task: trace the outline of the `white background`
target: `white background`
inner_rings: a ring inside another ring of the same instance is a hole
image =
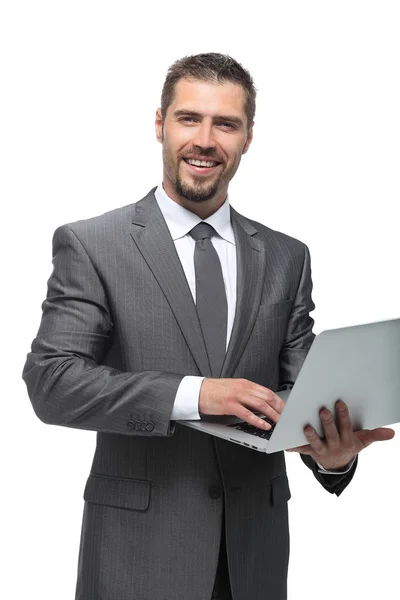
[[[1,543],[6,554],[0,588],[3,599],[68,600],[74,597],[84,487],[95,444],[95,433],[43,425],[34,415],[21,376],[24,360],[37,330],[51,266],[51,240],[55,227],[140,200],[161,178],[161,146],[156,142],[153,123],[167,67],[182,55],[213,51],[230,54],[251,71],[259,91],[253,143],[230,187],[231,204],[245,215],[307,242],[312,254],[316,331],[400,316],[398,205],[399,197],[400,120],[399,115],[400,9],[397,1],[305,1],[188,3],[173,1],[136,8],[135,2],[10,0],[2,3],[0,18],[1,91],[1,231],[2,287],[1,500]],[[362,453],[355,479],[339,499],[325,492],[296,455],[286,455],[290,484],[291,556],[289,578],[289,600],[399,598],[399,488],[400,427],[394,440],[370,447]]]

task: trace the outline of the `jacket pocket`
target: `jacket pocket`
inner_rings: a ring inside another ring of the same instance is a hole
[[[84,500],[91,503],[113,507],[139,511],[145,511],[148,509],[150,502],[151,481],[147,480],[121,478],[94,474],[90,474],[85,487],[84,496]]]
[[[277,318],[289,315],[291,308],[293,304],[293,299],[289,299],[281,302],[270,304],[261,304],[259,308],[258,318],[266,319],[273,318]]]
[[[288,480],[286,473],[285,473],[271,480],[271,502],[273,506],[277,506],[282,503],[288,501],[291,497],[291,495]]]

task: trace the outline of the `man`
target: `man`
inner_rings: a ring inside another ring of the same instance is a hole
[[[44,422],[97,431],[97,446],[86,488],[76,596],[77,600],[207,600],[213,598],[243,600],[285,599],[289,547],[287,503],[290,496],[283,453],[262,454],[177,424],[176,420],[209,418],[213,415],[235,415],[260,428],[271,427],[254,414],[260,412],[277,421],[284,405],[274,391],[292,386],[313,340],[310,257],[305,244],[242,216],[228,205],[227,188],[252,140],[256,93],[250,74],[230,57],[210,53],[177,60],[168,72],[156,118],[156,137],[163,147],[163,182],[137,203],[94,218],[60,227],[54,234],[54,269],[50,278],[40,328],[27,360],[23,374],[35,412]],[[391,430],[353,433],[346,406],[338,403],[338,430],[330,411],[321,411],[327,441],[321,440],[311,428],[305,428],[310,444],[297,449],[320,483],[330,492],[339,495],[354,476],[359,451],[374,440],[392,438]]]

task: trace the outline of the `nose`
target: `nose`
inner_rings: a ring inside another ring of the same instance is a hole
[[[195,137],[192,141],[193,144],[200,147],[204,149],[209,148],[215,147],[215,142],[213,133],[213,129],[211,121],[204,119],[199,125],[198,129],[197,129]]]

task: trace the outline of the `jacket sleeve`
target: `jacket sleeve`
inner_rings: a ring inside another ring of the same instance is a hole
[[[70,227],[64,226],[56,230],[53,240],[53,270],[48,282],[47,296],[42,306],[43,313],[38,333],[34,340],[23,370],[23,376],[35,413],[45,423],[105,432],[135,435],[171,435],[170,418],[177,390],[184,375],[159,371],[123,372],[101,364],[113,332],[113,323],[104,286],[98,273],[84,247]]]
[[[303,363],[315,337],[312,331],[314,322],[309,313],[314,310],[315,306],[312,300],[312,284],[310,254],[308,248],[304,245],[304,262],[288,325],[286,337],[280,353],[280,383],[279,390],[290,389],[294,384]],[[350,482],[354,475],[357,466],[358,456],[349,472],[342,474],[324,474],[319,471],[317,463],[308,455],[299,454],[303,461],[312,471],[318,482],[328,491],[339,496]]]
[[[314,322],[310,314],[315,308],[311,295],[312,291],[312,285],[310,259],[310,254],[308,248],[304,245],[304,258],[302,270],[293,303],[286,334],[285,339],[280,352],[279,362],[280,368],[280,390],[285,389],[290,389],[294,384],[309,350],[315,337],[312,330]]]

